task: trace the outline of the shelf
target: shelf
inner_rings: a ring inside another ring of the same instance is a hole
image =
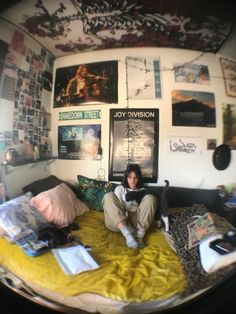
[[[49,164],[55,161],[58,157],[56,156],[52,156],[48,157],[35,160],[31,159],[29,160],[20,160],[14,163],[5,162],[1,163],[5,166],[17,167],[20,166],[28,164],[32,164],[32,167],[36,165],[37,163],[41,162],[45,162],[45,161]]]

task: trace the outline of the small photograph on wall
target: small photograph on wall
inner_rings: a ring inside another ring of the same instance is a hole
[[[161,90],[160,67],[160,62],[159,58],[133,57],[127,57],[126,60],[128,92],[128,99],[150,99],[161,98]]]
[[[179,64],[179,63],[174,65],[174,70],[175,82],[179,83],[193,83],[209,85],[210,84],[210,80],[208,66],[204,65],[188,63],[186,64]]]
[[[222,105],[223,117],[223,143],[229,145],[231,149],[236,149],[236,105],[234,104],[224,104]]]
[[[157,182],[158,158],[159,132],[159,109],[110,109],[110,140],[109,163],[109,180],[121,182],[128,163],[135,163],[140,166],[145,182]]]
[[[100,155],[101,147],[101,125],[99,124],[87,125],[70,125],[58,126],[58,159],[68,159],[89,160],[94,160],[98,159],[98,152]]]
[[[224,58],[220,58],[221,65],[224,79],[226,94],[228,96],[232,97],[236,97],[236,62],[234,62],[230,60]]]
[[[216,117],[215,102],[215,98],[213,93],[205,92],[194,91],[182,90],[172,90],[172,126],[181,126],[204,127],[216,127]]]
[[[77,106],[85,104],[89,104],[118,103],[118,61],[105,61],[107,62],[102,62],[76,65],[57,69],[56,72],[54,96],[54,108],[73,106]]]

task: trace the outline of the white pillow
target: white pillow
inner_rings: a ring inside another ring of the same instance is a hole
[[[35,208],[31,204],[32,193],[28,193],[8,201],[0,205],[0,227],[5,230],[5,234],[1,232],[1,235],[7,235],[13,238],[20,233],[26,230],[31,229],[37,232],[41,227],[48,223],[42,214]]]

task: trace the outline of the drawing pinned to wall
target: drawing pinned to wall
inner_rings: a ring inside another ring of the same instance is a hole
[[[216,127],[215,97],[213,93],[195,91],[179,90],[172,90],[172,126],[182,126],[205,127]]]
[[[234,62],[230,60],[224,58],[220,58],[221,65],[223,74],[226,92],[226,94],[227,96],[236,97],[236,62]]]
[[[191,154],[200,154],[201,152],[201,137],[199,136],[169,136],[168,139],[168,153],[172,153]]]
[[[223,117],[223,143],[228,145],[231,149],[236,149],[236,105],[234,104],[224,104],[222,105]]]
[[[76,106],[84,104],[118,103],[118,65],[117,61],[105,61],[107,62],[102,62],[78,65],[62,68],[58,68],[56,71],[54,98],[54,108],[61,107]]]
[[[126,57],[127,84],[128,88],[127,89],[129,99],[148,99],[161,98],[161,90],[160,67],[160,62],[159,58],[134,57]]]
[[[109,172],[109,180],[114,181],[122,181],[122,179],[128,163],[137,163],[141,167],[145,182],[157,182],[158,156],[159,130],[159,109],[110,109],[110,131]]]
[[[188,83],[193,83],[209,85],[210,84],[210,80],[208,66],[204,65],[189,63],[183,64],[179,64],[179,63],[174,65],[174,70],[175,82]]]
[[[58,126],[58,159],[68,159],[89,160],[94,160],[98,159],[98,151],[101,146],[101,124],[93,124],[91,125],[72,125]]]

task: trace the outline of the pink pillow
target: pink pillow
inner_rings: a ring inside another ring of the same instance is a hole
[[[86,204],[77,198],[74,192],[64,183],[63,183],[55,187],[46,191],[40,193],[36,196],[31,199],[31,204],[39,210],[48,221],[54,223],[56,226],[61,227],[72,223],[75,218],[76,217],[83,214],[84,212],[89,210]]]

